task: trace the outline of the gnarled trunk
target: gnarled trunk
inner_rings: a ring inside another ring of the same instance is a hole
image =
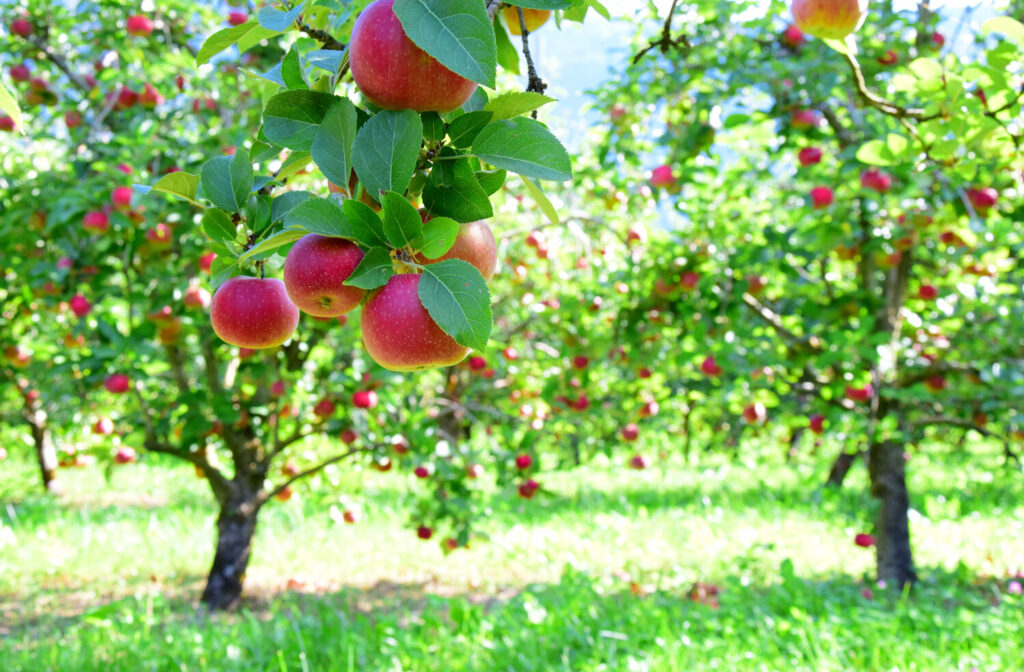
[[[901,443],[892,440],[872,441],[869,451],[869,468],[871,483],[871,494],[881,502],[876,520],[876,550],[878,579],[901,587],[916,580],[913,563],[910,541],[908,513],[909,509],[909,497],[906,484],[904,448]]]
[[[242,501],[234,501],[222,504],[217,521],[217,539],[215,555],[201,599],[211,610],[232,610],[240,603],[244,578],[250,558],[259,509],[253,497]]]

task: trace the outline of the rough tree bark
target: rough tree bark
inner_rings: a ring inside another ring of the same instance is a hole
[[[871,495],[880,500],[876,523],[876,551],[878,579],[901,587],[916,580],[911,551],[908,514],[909,508],[909,496],[906,484],[904,449],[902,444],[894,440],[872,441],[869,450],[869,470],[871,481]]]
[[[212,610],[232,610],[240,604],[245,573],[250,559],[259,508],[255,493],[245,493],[245,496],[222,503],[217,520],[217,538],[215,556],[200,600]]]

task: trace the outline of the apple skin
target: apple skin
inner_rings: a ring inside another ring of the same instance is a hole
[[[892,176],[877,170],[868,170],[861,173],[861,184],[862,188],[875,190],[881,193],[888,192],[892,186]]]
[[[422,525],[417,528],[416,533],[418,538],[422,540],[429,540],[433,535],[433,529],[424,525]]]
[[[792,0],[791,8],[795,24],[805,33],[824,39],[842,39],[856,30],[864,20],[867,10],[868,0]]]
[[[799,162],[802,167],[806,167],[817,164],[822,160],[822,152],[819,148],[813,147],[806,147],[801,149],[798,155]]]
[[[623,439],[630,442],[635,441],[639,435],[639,427],[634,423],[630,423],[623,427],[620,433]]]
[[[539,491],[540,485],[535,479],[530,479],[518,486],[518,493],[521,498],[526,499],[532,499],[535,494]]]
[[[149,36],[152,32],[154,28],[152,21],[148,17],[141,15],[131,15],[126,22],[126,29],[129,35],[143,37]]]
[[[918,291],[918,297],[923,300],[935,300],[938,296],[938,291],[936,287],[929,284],[921,285]]]
[[[649,466],[649,462],[645,456],[641,455],[634,455],[630,460],[629,465],[631,469],[638,470],[644,470]]]
[[[784,31],[780,39],[786,45],[793,49],[797,49],[806,42],[806,38],[800,28],[793,24],[789,24]]]
[[[365,296],[365,289],[343,285],[364,257],[364,252],[355,244],[345,239],[309,234],[298,240],[290,250],[285,261],[283,275],[285,288],[292,303],[305,313],[318,317],[337,317],[358,306]]]
[[[94,231],[98,233],[102,233],[108,230],[110,225],[108,216],[103,211],[92,211],[85,214],[83,221],[83,228]]]
[[[814,109],[796,109],[791,112],[791,126],[796,129],[804,129],[817,127],[819,123],[819,118],[818,114]]]
[[[546,10],[522,8],[526,29],[531,33],[547,22],[552,13],[551,10]],[[506,25],[510,34],[516,36],[520,36],[522,32],[517,9],[516,7],[506,7],[502,11]]]
[[[815,414],[810,417],[808,427],[810,431],[818,435],[824,434],[824,423],[826,419],[823,415]]]
[[[354,393],[352,399],[353,406],[357,408],[368,409],[374,408],[378,403],[378,397],[375,391],[371,390],[361,390]]]
[[[33,25],[26,19],[20,18],[15,20],[10,24],[10,29],[12,33],[21,37],[29,37],[33,32]]]
[[[392,371],[403,372],[453,365],[463,360],[471,349],[460,345],[436,324],[420,301],[418,291],[421,276],[417,274],[394,275],[386,285],[372,293],[363,308],[361,316],[361,327],[364,346],[372,358],[381,366]]]
[[[130,379],[126,374],[116,373],[107,377],[104,382],[104,387],[110,392],[114,394],[122,394],[127,392],[130,388]]]
[[[655,187],[662,187],[667,188],[675,185],[676,179],[673,175],[672,168],[667,165],[662,165],[655,168],[652,172],[650,180],[650,184]]]
[[[855,536],[854,542],[858,547],[867,548],[872,546],[875,544],[875,540],[873,536],[869,534],[864,533],[860,533]]]
[[[834,200],[834,195],[832,189],[825,187],[816,187],[811,189],[810,194],[813,208],[817,210],[823,209],[831,205]]]
[[[713,356],[708,356],[701,362],[701,371],[706,375],[714,377],[720,375],[723,371],[722,367],[717,364]]]
[[[528,469],[532,465],[533,461],[532,456],[528,454],[521,454],[516,457],[515,462],[517,468],[521,470]]]
[[[29,80],[31,76],[30,69],[24,64],[10,66],[9,73],[12,80],[18,82],[23,82]]]
[[[456,238],[450,250],[437,259],[428,259],[421,254],[416,255],[415,259],[416,263],[427,265],[450,259],[460,259],[473,265],[481,274],[488,283],[493,278],[497,265],[497,245],[491,228],[485,223],[481,221],[462,223]],[[425,224],[431,217],[421,212]]]
[[[232,26],[236,26],[244,24],[248,20],[248,16],[242,12],[231,12],[228,16],[228,23]]]
[[[70,299],[69,306],[72,312],[79,318],[85,317],[91,310],[92,306],[88,299],[81,294],[77,294]]]
[[[393,9],[394,0],[374,0],[359,15],[353,27],[349,43],[350,65],[353,77],[359,89],[367,100],[383,109],[411,109],[418,112],[434,111],[445,112],[457,109],[467,101],[477,88],[477,84],[449,70],[414,44],[405,33]]]
[[[211,295],[207,289],[194,285],[190,285],[183,295],[183,303],[186,307],[204,309],[210,305],[211,301]]]
[[[856,401],[865,402],[870,400],[874,395],[874,388],[870,383],[860,388],[850,386],[846,386],[845,393],[846,398],[852,401]]]
[[[227,343],[245,348],[256,349],[275,347],[289,339],[298,325],[299,311],[289,299],[283,282],[278,279],[237,276],[229,279],[218,288],[212,299],[210,313],[212,326],[216,334]]]

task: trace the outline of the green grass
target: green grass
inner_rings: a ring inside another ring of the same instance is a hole
[[[474,539],[471,548],[445,556],[437,544],[416,540],[401,506],[414,484],[394,474],[356,473],[344,466],[324,482],[264,511],[247,580],[248,607],[236,614],[207,617],[194,607],[212,552],[213,509],[203,482],[163,459],[117,470],[108,488],[97,469],[65,474],[67,494],[58,501],[32,493],[34,472],[10,459],[0,467],[0,670],[384,670],[1007,670],[1024,669],[1024,599],[1006,593],[1007,574],[1024,567],[1024,478],[999,467],[996,454],[938,454],[911,460],[912,534],[923,581],[907,596],[871,583],[872,554],[851,544],[854,533],[869,528],[873,509],[859,465],[841,492],[819,490],[826,464],[785,465],[768,456],[740,465],[712,459],[696,467],[677,464],[640,473],[606,465],[543,475],[544,495],[531,502],[498,496],[486,529],[490,537]],[[335,524],[327,511],[338,502],[363,506],[366,519],[356,526]],[[690,597],[696,581],[719,588],[717,609]]]

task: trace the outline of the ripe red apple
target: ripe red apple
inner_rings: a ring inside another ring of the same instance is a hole
[[[890,190],[892,185],[892,176],[873,169],[862,172],[860,180],[862,188],[869,189],[884,193]]]
[[[872,384],[868,384],[858,388],[859,387],[846,386],[845,391],[846,398],[852,401],[864,402],[870,400],[874,395],[874,390]]]
[[[497,265],[497,246],[492,230],[485,222],[477,221],[461,224],[456,239],[449,251],[437,259],[429,259],[420,254],[415,257],[416,262],[422,264],[430,264],[449,259],[460,259],[474,266],[488,282],[493,278]],[[421,212],[424,223],[432,218],[428,215]]]
[[[288,253],[284,266],[283,277],[289,298],[302,312],[319,317],[335,317],[349,311],[359,305],[365,295],[365,289],[343,285],[364,257],[364,252],[355,244],[345,239],[309,234],[298,240]]]
[[[212,251],[201,256],[198,263],[199,271],[208,273],[211,272],[213,262],[217,255]]]
[[[165,247],[170,245],[173,241],[173,233],[170,228],[164,223],[157,223],[155,226],[146,230],[144,236],[147,242],[156,247]]]
[[[320,418],[326,418],[332,416],[336,410],[336,406],[329,398],[323,398],[314,406],[313,411],[316,416]]]
[[[385,368],[395,371],[412,371],[456,364],[469,354],[469,348],[460,345],[450,336],[440,329],[420,302],[418,291],[421,276],[417,274],[394,275],[385,286],[372,293],[362,310],[361,327],[364,346],[374,361]]]
[[[414,474],[417,478],[422,479],[427,479],[430,475],[430,470],[425,466],[421,465],[414,468]]]
[[[581,370],[586,369],[589,363],[589,359],[585,356],[581,355],[573,356],[572,365],[575,369]]]
[[[532,498],[540,488],[540,484],[535,479],[529,479],[518,486],[518,493],[521,498],[526,499],[532,499]]]
[[[612,122],[618,122],[626,116],[628,112],[628,108],[622,103],[614,103],[609,111],[609,116]]]
[[[351,428],[347,428],[340,433],[340,438],[345,444],[350,445],[354,443],[359,438],[359,434],[355,430]]]
[[[197,285],[191,284],[183,295],[183,302],[186,307],[204,309],[210,305],[212,298],[209,291]]]
[[[422,525],[417,528],[416,533],[418,538],[422,540],[429,540],[433,535],[433,530],[430,526]]]
[[[791,9],[796,25],[806,33],[825,39],[842,39],[857,29],[866,15],[868,0],[792,0]]]
[[[127,392],[130,388],[130,380],[127,375],[120,373],[115,373],[107,377],[104,382],[104,386],[110,393],[117,394],[122,394]]]
[[[152,109],[165,101],[165,97],[160,94],[150,83],[145,83],[143,91],[139,94],[138,99],[139,104],[149,109]]]
[[[132,447],[122,446],[116,451],[114,459],[115,463],[120,465],[132,463],[136,460],[136,452]]]
[[[701,371],[706,375],[715,377],[721,374],[723,370],[716,362],[714,356],[708,356],[701,362]]]
[[[106,436],[111,435],[114,430],[114,424],[110,418],[99,418],[94,424],[92,428],[93,433],[97,435]]]
[[[673,187],[676,183],[676,179],[673,175],[672,168],[667,165],[661,165],[653,169],[650,180],[650,184],[655,187],[662,188]]]
[[[231,12],[228,16],[228,23],[233,26],[243,25],[248,19],[248,16],[242,12]]]
[[[9,72],[12,80],[18,82],[23,82],[29,80],[31,76],[30,69],[23,62],[22,64],[11,66]]]
[[[29,20],[22,18],[18,18],[13,21],[10,26],[10,29],[12,33],[21,37],[29,37],[33,32],[33,27]]]
[[[869,534],[865,533],[860,533],[855,536],[854,542],[856,546],[866,548],[870,547],[875,544],[875,540],[873,536]]]
[[[471,370],[475,371],[479,371],[485,369],[487,365],[485,358],[478,356],[473,356],[468,361],[468,365]]]
[[[287,486],[275,494],[275,497],[278,501],[285,502],[289,501],[293,497],[293,492],[290,486]]]
[[[938,291],[935,286],[928,284],[924,284],[919,287],[918,292],[918,297],[923,300],[935,300],[938,296]]]
[[[797,49],[805,43],[806,38],[803,32],[794,24],[789,24],[784,31],[780,39],[786,45],[793,49]]]
[[[71,298],[68,305],[75,316],[81,318],[86,316],[91,310],[92,305],[82,294],[77,294]]]
[[[930,40],[936,49],[940,49],[944,46],[945,42],[945,38],[940,32],[935,32],[930,36]]]
[[[809,417],[809,429],[814,433],[820,435],[824,433],[824,423],[826,418],[822,415],[816,414]]]
[[[511,347],[508,347],[503,350],[503,355],[507,360],[512,361],[516,360],[518,358],[518,354],[517,350]]]
[[[366,99],[379,107],[387,109],[410,109],[420,112],[432,111],[445,112],[454,110],[462,106],[477,88],[477,84],[452,72],[414,44],[405,33],[393,9],[393,0],[374,0],[359,15],[353,27],[348,47],[350,66],[355,83]]]
[[[971,188],[966,190],[968,199],[978,214],[984,215],[993,207],[995,206],[998,200],[998,192],[993,188],[989,187],[987,188]]]
[[[655,400],[649,400],[642,405],[639,413],[640,417],[652,417],[658,414],[660,406]]]
[[[352,397],[352,403],[355,408],[372,409],[378,404],[378,398],[377,393],[373,390],[361,390],[355,392]]]
[[[580,411],[584,411],[588,409],[590,404],[588,397],[584,394],[583,394],[573,402],[572,402],[571,406],[573,410]]]
[[[796,129],[803,129],[814,128],[819,124],[820,118],[818,112],[812,109],[804,108],[796,109],[791,112],[791,126]]]
[[[522,8],[523,16],[527,31],[531,33],[537,29],[549,19],[552,13],[550,10]],[[505,22],[509,33],[514,36],[520,36],[522,33],[522,27],[519,20],[518,12],[516,7],[506,7],[502,11]]]
[[[80,126],[83,122],[83,118],[80,112],[73,110],[64,114],[64,119],[66,127],[71,130]]]
[[[154,27],[152,22],[148,17],[141,15],[132,15],[127,18],[126,23],[126,29],[129,35],[143,37],[149,36],[153,31]]]
[[[105,213],[101,211],[92,211],[86,213],[83,219],[83,228],[100,233],[106,232],[109,228],[109,219]]]
[[[380,459],[373,462],[371,466],[376,470],[383,473],[392,470],[393,464],[390,458],[385,457]]]
[[[278,279],[237,276],[229,279],[216,290],[212,300],[210,313],[212,326],[216,334],[227,343],[245,348],[258,349],[274,347],[289,339],[296,329],[299,318],[299,310],[290,302],[283,282]]]
[[[814,209],[824,209],[833,203],[834,197],[832,189],[825,187],[816,187],[810,190],[810,195]]]
[[[680,285],[685,291],[690,291],[696,288],[701,278],[700,274],[692,271],[682,273]]]
[[[12,117],[5,115],[0,115],[0,131],[10,132],[15,130],[16,126],[14,119]]]
[[[806,147],[801,149],[798,155],[799,164],[803,167],[807,167],[819,163],[822,158],[822,151],[816,147]]]
[[[620,433],[623,439],[630,442],[635,441],[639,435],[639,427],[634,423],[630,423],[621,429]]]
[[[533,459],[531,455],[527,454],[521,454],[516,457],[515,462],[516,467],[521,470],[528,469],[533,463]]]
[[[756,296],[760,294],[767,285],[767,278],[762,275],[748,275],[746,278],[748,285],[748,292],[752,295]]]
[[[358,512],[350,509],[345,509],[342,514],[343,521],[347,524],[355,524],[359,522],[360,516]]]
[[[947,381],[945,377],[941,376],[934,376],[925,380],[925,385],[928,390],[932,392],[939,392],[947,388]]]
[[[649,379],[652,375],[652,371],[647,367],[642,367],[638,372],[639,378],[644,379]]]
[[[475,463],[468,466],[466,472],[467,478],[474,479],[482,477],[484,473],[484,467],[477,463]]]
[[[766,419],[767,413],[764,404],[760,402],[755,402],[744,407],[742,414],[747,423],[752,424],[758,424],[764,422]]]

